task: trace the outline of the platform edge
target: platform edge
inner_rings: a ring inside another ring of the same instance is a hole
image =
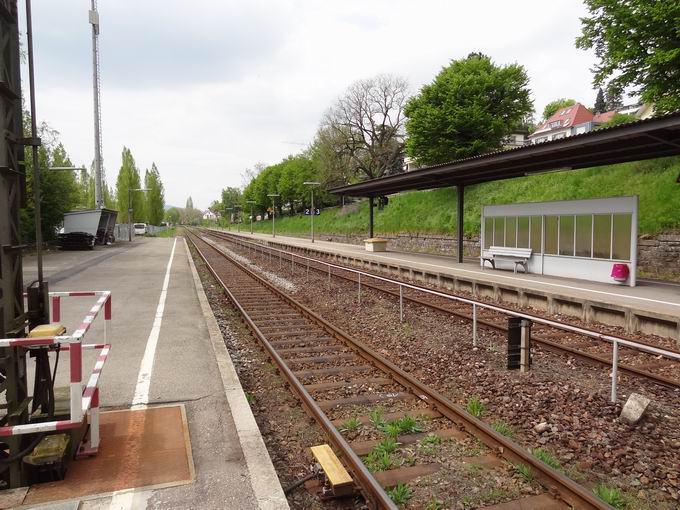
[[[270,510],[285,510],[290,508],[258,427],[225,344],[220,328],[210,306],[185,238],[182,238],[193,277],[195,288],[206,324],[217,363],[226,397],[230,407],[243,453],[248,469],[252,487],[259,508]]]

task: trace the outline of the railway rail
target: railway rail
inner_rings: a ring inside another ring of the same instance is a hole
[[[436,472],[439,467],[433,465],[401,467],[373,475],[359,456],[366,453],[366,443],[349,443],[338,429],[339,421],[330,419],[328,412],[345,407],[379,403],[396,411],[388,416],[430,416],[432,429],[431,434],[446,438],[475,437],[497,456],[513,464],[528,466],[545,489],[544,493],[535,497],[542,498],[541,508],[563,508],[604,509],[611,508],[586,488],[569,479],[434,390],[424,385],[384,357],[331,324],[223,251],[194,232],[187,232],[187,238],[269,356],[307,411],[321,427],[358,485],[366,500],[375,508],[397,508],[383,488],[411,478],[416,475]],[[413,442],[415,438],[399,435],[398,442]],[[327,399],[329,394],[336,397],[338,389],[342,389],[342,398]],[[369,420],[366,415],[358,420]]]
[[[246,240],[242,237],[212,230],[205,230],[209,235],[252,251],[288,257],[286,262],[338,279],[390,295],[403,302],[407,302],[473,322],[473,342],[476,342],[476,328],[479,326],[506,333],[509,327],[499,317],[506,316],[527,318],[533,322],[532,341],[548,351],[573,357],[591,364],[610,367],[613,371],[611,400],[616,401],[616,377],[618,372],[648,380],[663,386],[676,389],[680,388],[680,379],[667,375],[680,366],[680,351],[666,348],[660,348],[652,343],[600,333],[595,330],[560,322],[544,317],[522,313],[512,309],[431,289],[378,274],[330,263],[308,256],[304,256]],[[371,278],[361,278],[362,274]],[[451,298],[458,299],[454,303]]]

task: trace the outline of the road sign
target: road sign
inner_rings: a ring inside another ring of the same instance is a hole
[[[304,213],[306,215],[312,215],[312,209],[310,208],[305,208]],[[320,210],[319,208],[315,208],[313,214],[316,215],[320,215]]]

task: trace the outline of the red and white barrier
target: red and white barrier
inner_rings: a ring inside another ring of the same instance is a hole
[[[40,423],[0,427],[0,436],[7,436],[68,429],[80,427],[88,412],[90,417],[90,439],[88,444],[82,448],[80,454],[89,455],[96,453],[99,445],[99,379],[112,345],[107,343],[83,344],[82,341],[102,309],[104,309],[104,327],[106,333],[106,323],[112,319],[111,298],[111,291],[88,291],[84,292],[50,292],[53,322],[61,320],[61,297],[83,297],[98,296],[97,300],[76,330],[72,334],[49,337],[21,338],[0,339],[0,347],[43,347],[57,344],[60,350],[70,351],[70,419]],[[82,371],[82,349],[96,349],[101,351],[84,389]]]

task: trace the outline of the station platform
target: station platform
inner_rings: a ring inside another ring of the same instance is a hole
[[[477,296],[493,298],[503,302],[529,306],[552,313],[574,316],[588,323],[594,322],[623,327],[629,332],[642,332],[676,339],[680,347],[680,284],[652,281],[639,279],[636,287],[533,274],[526,274],[480,267],[478,260],[459,264],[452,257],[419,253],[394,251],[380,252],[367,252],[362,245],[324,241],[322,235],[313,243],[308,239],[277,235],[230,232],[268,245],[312,254],[316,252],[339,262],[431,283],[450,290],[468,291]]]
[[[44,259],[45,274],[52,291],[107,290],[112,291],[112,320],[105,331],[103,321],[94,321],[87,340],[113,344],[100,380],[101,446],[97,457],[70,462],[64,481],[36,484],[29,488],[0,493],[5,500],[0,500],[0,507],[98,509],[191,508],[288,509],[287,501],[228,353],[218,325],[208,303],[184,238],[141,238],[85,252],[49,252]],[[61,299],[62,323],[72,332],[92,304],[83,298],[76,298],[84,301]],[[68,381],[68,354],[61,356],[56,386]],[[36,275],[35,258],[24,258],[24,282],[29,283]],[[96,359],[84,357],[83,369],[86,374]]]

